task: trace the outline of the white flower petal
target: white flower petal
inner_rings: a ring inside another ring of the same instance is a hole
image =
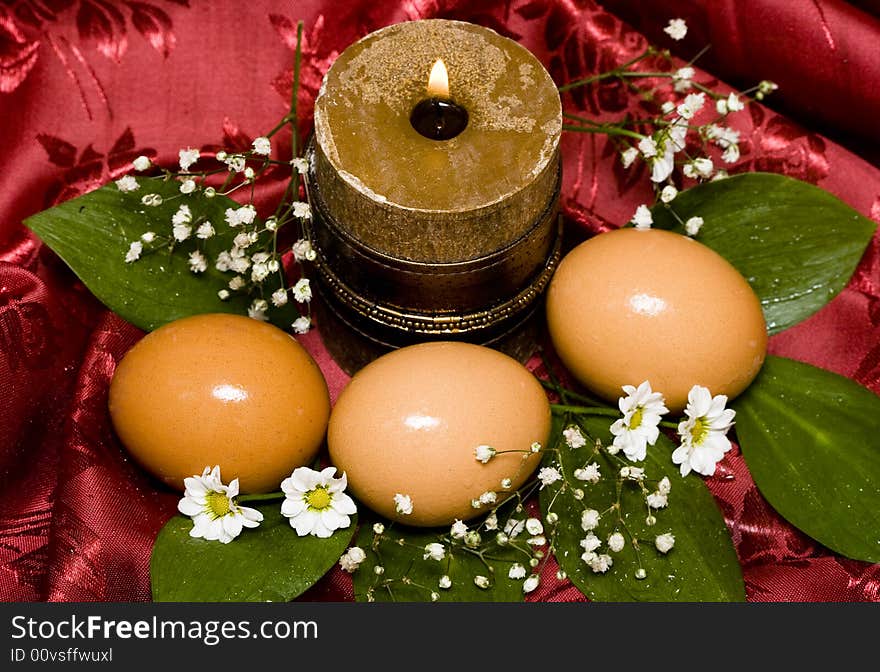
[[[308,507],[305,501],[301,496],[297,497],[288,496],[282,503],[281,510],[283,515],[291,517],[300,515],[302,512],[306,511]]]
[[[221,519],[224,531],[233,538],[237,537],[241,533],[243,525],[241,517],[233,514],[222,516]]]
[[[295,529],[298,536],[306,536],[312,533],[312,532],[319,523],[320,519],[316,513],[310,510],[306,510],[299,515],[290,519],[290,525]]]
[[[242,506],[237,508],[243,519],[242,523],[246,527],[255,527],[265,519],[262,513],[256,509]]]
[[[357,509],[353,499],[346,494],[342,493],[335,493],[331,502],[331,507],[340,514],[352,515],[356,513]]]
[[[204,504],[200,504],[194,500],[188,497],[183,497],[178,503],[178,511],[184,515],[189,516],[194,516],[203,511],[204,509]]]
[[[350,518],[346,515],[338,513],[331,508],[327,508],[320,512],[320,519],[322,524],[329,530],[339,529],[348,527],[350,524]]]

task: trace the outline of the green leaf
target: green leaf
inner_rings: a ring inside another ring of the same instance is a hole
[[[697,239],[729,260],[749,282],[761,300],[769,332],[777,333],[809,317],[839,293],[848,282],[876,228],[875,224],[824,190],[789,177],[766,173],[746,173],[722,180],[706,183],[682,192],[668,205],[658,204],[653,208],[654,226],[681,231],[681,227],[670,212],[671,207],[683,222],[692,216],[700,216],[706,221]]]
[[[623,462],[603,454],[594,457],[592,441],[575,451],[563,445],[558,456],[562,468],[570,477],[574,470],[594,461],[599,464],[602,478],[597,484],[583,483],[584,499],[576,499],[569,488],[560,490],[561,481],[541,489],[540,503],[544,517],[552,510],[559,516],[555,557],[575,586],[593,601],[686,601],[697,602],[746,600],[741,569],[730,535],[715,501],[702,479],[695,475],[682,478],[677,467],[671,463],[672,442],[661,433],[655,446],[649,447],[646,460],[637,465],[645,469],[649,490],[665,475],[672,481],[667,507],[654,512],[656,523],[652,526],[646,525],[647,511],[642,493],[633,482],[623,484],[620,503],[626,527],[639,542],[641,563],[630,541],[632,537],[621,529],[628,543],[620,553],[610,553],[614,565],[604,574],[594,573],[581,558],[583,551],[580,542],[587,534],[581,527],[582,512],[587,508],[603,512],[616,501],[617,475]],[[606,446],[611,442],[610,418],[586,418],[580,425],[594,439],[601,439]],[[607,538],[615,529],[613,512],[606,512],[594,532],[603,543],[596,552],[607,552]],[[653,546],[656,536],[669,531],[675,536],[675,547],[665,556]],[[639,581],[634,575],[641,565],[647,577]]]
[[[880,562],[880,397],[845,377],[795,361],[770,356],[757,379],[735,402],[737,436],[751,474],[764,497],[790,523],[831,549],[847,557],[870,562]]]
[[[263,513],[264,519],[258,528],[245,530],[229,544],[189,537],[193,520],[180,515],[173,517],[161,530],[153,548],[150,565],[153,600],[159,602],[290,601],[317,582],[338,560],[350,542],[357,524],[355,516],[348,528],[336,531],[330,538],[322,539],[313,536],[299,537],[280,512],[280,501],[252,505]]]
[[[353,574],[356,601],[371,601],[426,602],[431,601],[431,592],[438,593],[438,601],[453,602],[518,602],[523,599],[522,580],[508,579],[508,570],[516,561],[527,566],[528,555],[511,547],[501,547],[493,542],[482,545],[487,562],[468,552],[458,542],[450,553],[449,528],[437,529],[413,528],[374,519],[362,524],[356,544],[366,551],[368,557]],[[443,543],[448,550],[444,560],[424,559],[424,547],[433,542]],[[480,588],[473,582],[477,575],[493,578],[489,589]],[[381,522],[386,528],[384,533],[378,540],[372,528],[373,522]],[[450,577],[453,585],[448,589],[441,589],[437,583],[444,574]],[[481,530],[484,539],[494,538],[495,532]],[[373,569],[378,565],[385,570],[378,576]],[[477,526],[469,522],[473,530]]]
[[[199,244],[211,263],[221,251],[230,249],[237,230],[230,228],[223,219],[226,208],[240,205],[221,195],[208,199],[199,192],[183,196],[179,191],[179,182],[154,178],[137,178],[141,186],[137,191],[123,192],[111,184],[30,217],[25,222],[45,243],[59,255],[103,304],[137,327],[149,331],[176,319],[196,314],[218,312],[246,314],[251,298],[233,293],[228,301],[221,301],[216,293],[225,287],[233,275],[219,272],[210,262],[205,273],[196,275],[189,270],[188,255]],[[170,238],[172,217],[182,203],[191,207],[195,229],[199,220],[211,221],[217,234],[206,241],[197,241],[195,237],[176,246],[172,255],[166,246],[144,256],[133,264],[124,261],[128,246],[148,230]],[[296,317],[296,310],[289,304],[281,309],[270,309],[269,315],[272,322],[286,329]],[[140,198],[147,193],[158,193],[165,199],[161,205],[153,207],[143,205]]]

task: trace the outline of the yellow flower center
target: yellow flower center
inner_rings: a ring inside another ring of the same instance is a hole
[[[709,432],[709,428],[703,418],[697,418],[693,428],[691,431],[693,444],[700,445],[706,437]]]
[[[205,498],[208,510],[213,514],[214,518],[219,518],[228,514],[231,510],[229,498],[224,493],[212,491],[207,494]]]
[[[332,500],[332,496],[324,486],[320,486],[307,493],[305,498],[308,505],[311,509],[320,510],[328,508]]]
[[[643,416],[643,408],[640,406],[636,408],[630,419],[629,428],[633,430],[637,429],[641,424]]]

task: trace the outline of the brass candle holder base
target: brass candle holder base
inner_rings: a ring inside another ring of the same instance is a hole
[[[365,333],[339,315],[331,297],[325,297],[325,289],[318,284],[313,311],[326,348],[337,364],[348,374],[352,375],[375,359],[397,348],[430,340],[410,334],[400,333],[396,344],[380,341],[376,336]],[[508,331],[486,341],[472,335],[462,338],[461,334],[449,335],[438,340],[464,340],[496,349],[525,364],[535,352],[546,336],[546,323],[544,316],[542,296],[522,318],[521,323],[508,325]]]
[[[345,371],[352,373],[392,349],[430,340],[462,340],[496,348],[524,362],[532,355],[543,328],[542,296],[561,258],[562,230],[557,208],[561,175],[557,162],[555,169],[555,185],[543,211],[533,225],[512,242],[488,254],[459,262],[433,263],[396,257],[368,246],[333,216],[317,181],[309,181],[313,218],[306,231],[318,255],[315,263],[316,317],[329,352]]]

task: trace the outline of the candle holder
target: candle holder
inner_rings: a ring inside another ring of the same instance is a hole
[[[531,354],[540,325],[540,301],[560,257],[559,214],[561,105],[556,87],[538,60],[522,46],[485,28],[462,22],[435,19],[393,25],[370,34],[344,51],[329,70],[315,104],[315,133],[308,150],[310,169],[308,180],[313,216],[308,232],[316,250],[317,316],[327,348],[344,369],[352,373],[387,350],[427,340],[465,340],[495,347],[524,360]],[[439,92],[426,88],[427,75],[439,58],[448,66],[448,89]],[[431,106],[423,130],[414,120],[418,106]],[[446,106],[459,109],[454,119],[430,119]],[[453,123],[455,132],[432,137],[433,128],[448,129]]]

